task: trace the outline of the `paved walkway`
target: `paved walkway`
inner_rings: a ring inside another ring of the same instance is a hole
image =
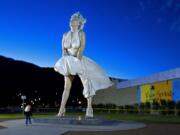
[[[1,126],[8,127],[0,130],[0,135],[59,135],[66,132],[66,130],[64,130],[59,126],[61,125],[50,125],[46,126],[41,124],[42,125],[34,124],[26,126],[24,121],[26,120],[13,120],[11,121],[5,121],[0,123]]]
[[[52,124],[34,123],[32,125],[26,126],[25,124],[25,120],[10,120],[12,121],[8,121],[0,122],[1,127],[2,126],[6,127],[8,128],[0,129],[0,135],[59,135],[64,133],[68,131],[107,131],[122,130],[133,129],[142,128],[146,126],[145,124],[141,123],[127,123],[125,122],[121,123],[117,126],[93,126],[75,125],[68,125]]]

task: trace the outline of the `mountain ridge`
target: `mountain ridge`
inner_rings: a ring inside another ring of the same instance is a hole
[[[0,96],[0,106],[15,105],[20,105],[22,101],[20,95],[24,95],[28,96],[26,101],[33,101],[36,105],[40,105],[44,104],[45,105],[49,104],[49,106],[53,106],[56,104],[60,103],[62,94],[64,87],[64,76],[54,71],[54,69],[50,67],[40,67],[34,64],[27,62],[10,58],[0,55],[0,83],[1,81],[0,88],[1,93]],[[76,104],[77,106],[78,102],[77,99],[83,101],[85,104],[86,100],[82,94],[83,87],[79,77],[75,75],[75,79],[73,81],[70,96],[68,102],[69,105]],[[34,101],[40,98],[41,100],[37,102]],[[74,101],[73,103],[71,102]]]

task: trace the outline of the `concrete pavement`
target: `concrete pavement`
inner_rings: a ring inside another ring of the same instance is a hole
[[[1,122],[0,123],[1,126],[7,127],[8,128],[0,129],[0,135],[60,135],[68,131],[108,131],[121,130],[136,129],[140,128],[144,128],[146,125],[142,123],[128,122],[120,122],[119,125],[115,126],[111,125],[107,126],[100,126],[82,125],[68,125],[54,124],[38,123],[34,123],[31,125],[26,126],[25,124],[25,120],[23,119],[19,120],[13,120]]]

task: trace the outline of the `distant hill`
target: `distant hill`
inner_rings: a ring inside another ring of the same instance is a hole
[[[51,107],[55,102],[60,102],[62,93],[63,92],[64,82],[64,77],[60,74],[56,72],[55,72],[53,68],[44,68],[37,66],[33,64],[22,61],[18,61],[13,59],[0,56],[0,93],[1,91],[0,98],[0,106],[13,105],[19,105],[21,102],[21,94],[27,95],[26,96],[29,101],[34,100],[39,100],[40,97],[40,101],[34,103],[37,104],[44,104],[46,105],[50,103]],[[75,98],[83,99],[82,92],[83,87],[80,81],[79,77],[76,76],[72,86],[70,100],[68,101],[72,101]]]
[[[0,107],[10,105],[20,105],[21,103],[21,98],[20,98],[22,94],[27,96],[27,101],[32,101],[36,104],[33,105],[45,105],[49,104],[50,106],[54,106],[54,104],[60,103],[62,94],[64,87],[64,77],[60,74],[56,72],[55,72],[53,68],[46,68],[40,67],[31,63],[16,60],[2,56],[0,56]],[[83,87],[80,80],[78,76],[76,76],[73,82],[70,97],[68,101],[69,106],[70,105],[74,104],[76,105],[78,101],[79,100],[83,101],[84,104],[86,104],[86,100],[84,98],[82,94]]]

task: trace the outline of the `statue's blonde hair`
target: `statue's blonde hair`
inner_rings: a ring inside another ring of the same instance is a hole
[[[85,22],[86,24],[86,19],[81,15],[79,11],[75,13],[71,16],[70,21],[75,20],[79,21],[80,25],[80,29],[82,30],[84,26]]]

